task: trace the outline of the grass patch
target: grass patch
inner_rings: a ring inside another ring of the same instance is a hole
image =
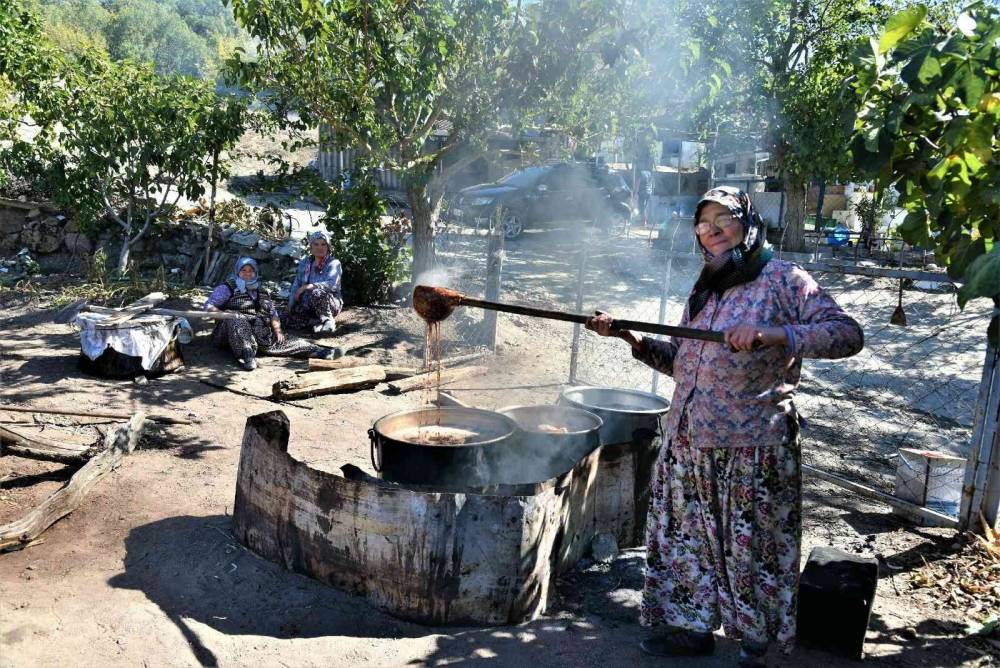
[[[3,309],[30,304],[36,304],[40,302],[42,297],[42,291],[38,285],[29,280],[19,280],[13,281],[0,279],[0,309]]]

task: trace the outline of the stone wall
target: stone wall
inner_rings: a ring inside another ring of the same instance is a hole
[[[72,221],[49,204],[0,199],[0,268],[0,277],[15,278],[34,273],[71,270],[79,267],[99,249],[105,249],[110,267],[115,265],[122,239],[111,229],[96,235],[83,234]],[[290,284],[297,261],[307,252],[302,240],[268,239],[258,233],[217,225],[209,258],[210,272],[207,283],[217,283],[229,275],[237,258],[248,255],[258,261],[262,277],[281,293]],[[202,282],[207,223],[197,218],[192,221],[154,225],[132,250],[131,257],[141,273],[156,272],[161,266],[172,280],[189,282],[193,277]]]

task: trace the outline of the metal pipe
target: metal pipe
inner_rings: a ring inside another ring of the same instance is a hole
[[[854,492],[862,496],[882,502],[901,511],[908,516],[929,522],[934,526],[959,529],[959,519],[943,514],[922,506],[908,502],[891,495],[806,464],[802,464],[802,470],[822,480]]]

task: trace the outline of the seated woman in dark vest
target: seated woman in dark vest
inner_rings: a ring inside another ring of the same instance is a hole
[[[340,355],[340,349],[322,347],[298,338],[286,336],[282,330],[278,313],[268,293],[259,288],[257,263],[253,259],[246,257],[238,260],[235,266],[234,275],[214,289],[206,303],[205,310],[235,312],[245,317],[218,321],[212,335],[215,344],[223,348],[228,347],[245,370],[253,370],[257,367],[256,358],[258,354],[264,355],[332,359]]]

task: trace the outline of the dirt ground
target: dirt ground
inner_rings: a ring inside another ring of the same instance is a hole
[[[349,462],[370,471],[367,430],[379,416],[421,403],[421,392],[391,398],[372,390],[278,404],[264,398],[272,383],[304,367],[301,361],[270,359],[254,373],[240,372],[226,354],[212,348],[205,328],[185,351],[186,370],[143,384],[86,377],[77,369],[78,339],[68,326],[52,324],[52,309],[15,300],[0,307],[0,403],[88,410],[139,410],[200,418],[199,425],[148,425],[139,449],[88,495],[79,509],[47,531],[35,546],[0,556],[0,666],[84,665],[89,666],[381,666],[485,664],[503,666],[665,665],[640,654],[637,643],[646,634],[636,623],[643,551],[627,549],[611,565],[585,563],[561,580],[547,613],[533,622],[501,628],[431,628],[396,620],[354,597],[255,557],[233,539],[230,526],[240,442],[247,416],[281,408],[292,421],[292,455],[332,472]],[[906,527],[884,507],[807,478],[803,549],[825,544],[880,558],[880,582],[866,644],[869,664],[892,666],[998,665],[997,650],[988,642],[963,636],[968,612],[927,589],[913,589],[909,579],[923,564],[947,559],[957,548],[954,531]],[[489,408],[521,403],[551,403],[568,377],[569,331],[562,325],[524,319],[501,318],[500,350],[488,376],[462,381],[451,388],[461,399]],[[344,315],[335,343],[348,347],[387,337],[358,353],[387,347],[399,362],[412,361],[423,345],[412,314],[402,309],[355,309]],[[63,467],[3,456],[0,460],[0,524],[20,516],[66,480],[70,472]],[[38,416],[21,428],[80,443],[95,440],[108,425],[99,421]],[[799,648],[789,657],[772,657],[774,665],[855,665],[828,655]],[[733,665],[736,645],[723,639],[715,657],[673,663],[694,666]],[[0,410],[0,422],[32,419]]]

